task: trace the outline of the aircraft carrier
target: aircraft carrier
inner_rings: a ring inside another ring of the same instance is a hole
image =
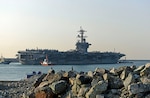
[[[79,35],[77,36],[79,39],[76,44],[76,49],[71,51],[62,51],[46,49],[27,49],[23,51],[18,51],[18,53],[17,55],[20,63],[24,65],[40,65],[40,61],[41,62],[47,57],[49,61],[51,64],[58,65],[77,65],[94,64],[109,64],[118,63],[118,60],[122,57],[126,55],[118,52],[99,52],[101,51],[93,52],[88,52],[88,49],[91,44],[86,41],[86,36],[84,36],[84,32],[86,32],[87,31],[83,30],[80,26]]]

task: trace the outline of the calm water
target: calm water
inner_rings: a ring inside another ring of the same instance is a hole
[[[115,68],[117,68],[121,66],[129,66],[134,65],[138,66],[143,65],[150,62],[150,61],[146,60],[135,60],[137,61],[133,61],[133,63],[128,63],[112,64],[103,64],[87,65],[59,65],[49,66],[33,65],[23,65],[15,63],[14,63],[7,65],[0,64],[0,78],[1,82],[3,80],[20,80],[26,78],[27,73],[28,74],[30,74],[34,71],[37,72],[41,71],[43,73],[47,73],[50,68],[52,67],[55,71],[59,71],[62,70],[67,71],[71,70],[72,66],[73,68],[73,69],[79,72],[81,71],[85,71],[86,72],[92,70],[90,71],[94,71],[97,67],[101,68],[110,69],[114,67]]]

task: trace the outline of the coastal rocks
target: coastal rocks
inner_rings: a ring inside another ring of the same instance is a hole
[[[124,66],[117,68],[113,68],[109,70],[108,70],[101,68],[96,68],[95,71],[83,72],[77,72],[73,70],[66,72],[67,71],[62,71],[56,72],[52,69],[50,69],[48,73],[36,76],[31,77],[27,79],[21,81],[4,83],[5,82],[0,82],[0,98],[52,98],[150,98],[150,64],[146,64],[138,67],[134,66]]]

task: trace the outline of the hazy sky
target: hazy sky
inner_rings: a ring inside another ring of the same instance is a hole
[[[80,27],[88,31],[84,34],[87,35],[87,41],[93,45],[89,47],[89,51],[113,51],[120,52],[126,54],[126,59],[150,59],[150,0],[0,0],[0,53],[5,57],[15,57],[18,50],[32,49],[36,49],[37,46],[40,49],[57,49],[61,51],[67,51],[65,50],[75,49],[75,44],[77,41],[78,29],[79,31]]]

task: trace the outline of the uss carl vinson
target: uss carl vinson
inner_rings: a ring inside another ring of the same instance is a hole
[[[46,49],[27,49],[23,51],[18,51],[18,53],[17,55],[20,63],[24,65],[40,65],[40,61],[41,63],[46,57],[47,55],[48,60],[52,63],[50,64],[59,65],[77,65],[94,64],[109,64],[118,63],[118,60],[122,57],[126,55],[118,52],[102,52],[98,51],[94,52],[88,52],[88,49],[91,44],[86,41],[86,36],[84,36],[84,33],[87,31],[83,30],[80,26],[79,35],[77,36],[79,39],[76,44],[76,49],[71,51],[62,51]]]

